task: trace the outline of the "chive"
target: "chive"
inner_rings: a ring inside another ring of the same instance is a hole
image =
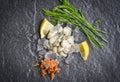
[[[56,6],[51,10],[43,9],[43,12],[46,16],[50,16],[51,18],[51,20],[49,21],[57,23],[59,21],[65,23],[69,23],[79,28],[86,36],[90,42],[93,46],[93,47],[97,47],[95,46],[96,44],[99,48],[103,48],[103,44],[99,41],[101,40],[105,42],[109,42],[101,35],[101,33],[106,34],[106,32],[102,30],[97,29],[96,27],[97,25],[101,20],[100,18],[95,20],[92,25],[90,24],[84,16],[81,9],[78,9],[78,10],[71,4],[70,4],[68,0],[60,0],[61,5]]]

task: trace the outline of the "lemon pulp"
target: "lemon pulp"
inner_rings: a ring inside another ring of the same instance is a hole
[[[54,27],[46,18],[44,18],[40,26],[40,34],[41,38],[44,38],[45,36],[50,30],[51,29]]]
[[[86,61],[88,59],[89,53],[89,47],[87,41],[84,41],[80,43],[79,44],[80,53],[84,61]]]

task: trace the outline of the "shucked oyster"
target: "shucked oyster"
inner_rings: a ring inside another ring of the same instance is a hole
[[[50,30],[50,31],[47,36],[48,40],[49,39],[55,36],[55,34],[56,36],[58,31],[56,31]]]
[[[64,26],[63,32],[65,35],[66,36],[70,36],[72,31],[70,27],[66,26],[65,28]]]
[[[74,43],[74,39],[72,35],[71,37],[71,32],[72,32],[71,28],[67,26],[63,28],[62,28],[60,24],[59,24],[55,26],[56,27],[51,30],[50,31],[47,36],[47,39],[45,43],[45,47],[48,51],[51,50],[53,51],[51,52],[54,52],[57,56],[61,55],[65,57],[70,53],[73,51]]]

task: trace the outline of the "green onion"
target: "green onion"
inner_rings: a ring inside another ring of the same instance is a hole
[[[57,23],[59,21],[65,23],[69,23],[79,28],[86,36],[93,46],[93,47],[97,47],[94,45],[96,45],[101,48],[103,48],[103,43],[100,42],[100,40],[105,42],[109,42],[104,38],[103,37],[100,33],[106,34],[106,32],[102,30],[97,29],[96,27],[97,25],[101,20],[100,18],[95,20],[92,25],[90,24],[84,16],[81,9],[78,9],[78,10],[71,4],[70,4],[68,0],[60,0],[61,4],[61,5],[56,6],[51,10],[43,9],[43,13],[47,16],[50,16],[51,18],[51,20],[49,21]]]

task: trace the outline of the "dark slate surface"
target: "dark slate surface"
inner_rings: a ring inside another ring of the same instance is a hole
[[[39,54],[40,53],[45,53],[43,49],[42,50],[42,45],[43,41],[39,39],[39,35],[38,31],[40,22],[44,17],[41,10],[43,8],[51,8],[56,5],[58,4],[58,0],[0,0],[0,82],[52,82],[48,76],[47,75],[45,79],[39,75],[38,68],[34,68],[33,65],[35,62],[36,58]],[[69,60],[70,65],[69,66],[63,63],[60,64],[61,70],[59,74],[58,73],[53,81],[54,82],[120,82],[120,0],[70,0],[71,3],[78,8],[81,7],[86,17],[91,24],[95,18],[101,17],[103,19],[101,23],[100,23],[98,27],[108,32],[108,34],[104,36],[109,42],[108,44],[104,43],[105,45],[106,46],[102,49],[93,49],[90,45],[90,54],[89,58],[87,62],[83,62],[82,58],[79,55],[79,53],[73,53],[73,54],[70,61]],[[83,35],[79,30],[75,29],[73,30],[78,34],[74,33],[74,36],[76,36],[75,40],[79,42],[80,42],[85,39]],[[39,44],[40,46],[39,50],[37,47],[37,44],[39,48]]]

